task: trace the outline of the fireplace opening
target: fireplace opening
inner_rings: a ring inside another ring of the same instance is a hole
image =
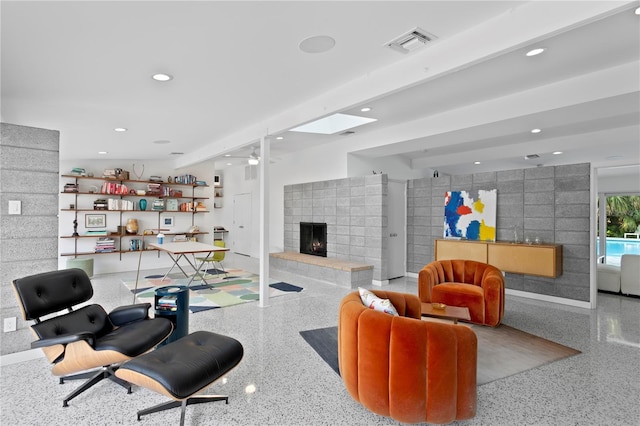
[[[327,257],[327,252],[326,248],[327,242],[327,223],[322,223],[300,222],[300,253],[314,255],[323,257]]]

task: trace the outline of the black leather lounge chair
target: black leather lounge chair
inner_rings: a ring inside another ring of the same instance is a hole
[[[74,310],[75,306],[88,301],[93,295],[93,288],[87,273],[80,269],[68,269],[38,274],[14,280],[13,287],[22,310],[24,320],[36,321],[31,328],[37,339],[31,344],[31,348],[41,348],[52,365],[52,374],[60,377],[60,384],[65,380],[89,378],[86,382],[67,396],[62,403],[65,408],[69,401],[103,379],[110,379],[131,391],[131,385],[113,375],[121,363],[150,351],[170,335],[173,328],[172,322],[165,318],[150,319],[148,315],[149,303],[118,307],[108,314],[100,305],[90,304]]]

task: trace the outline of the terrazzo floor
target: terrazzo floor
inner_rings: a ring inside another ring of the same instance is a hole
[[[339,300],[350,290],[292,275],[274,272],[271,277],[304,287],[304,291],[272,299],[267,307],[261,308],[255,302],[190,315],[190,330],[209,330],[234,337],[245,346],[244,360],[223,379],[213,384],[208,391],[230,395],[229,404],[213,403],[188,406],[184,425],[399,425],[391,419],[374,415],[352,400],[339,378],[299,335],[299,331],[336,325]],[[640,299],[603,294],[598,294],[598,310],[589,310],[507,296],[503,323],[580,350],[581,354],[478,387],[477,415],[474,419],[452,424],[469,425],[640,425]],[[135,411],[166,401],[164,397],[136,386],[132,394],[108,381],[103,381],[70,402],[69,408],[62,408],[62,398],[79,384],[72,381],[60,386],[43,357],[12,363],[3,362],[0,372],[1,407],[0,422],[3,426],[24,425],[134,425],[179,424],[179,409],[144,416],[138,423]],[[132,302],[132,298],[120,281],[135,272],[94,276],[95,295],[93,300],[108,309]],[[404,278],[392,281],[389,290],[416,293],[416,278]],[[258,271],[254,260],[231,255],[225,263],[230,267]]]

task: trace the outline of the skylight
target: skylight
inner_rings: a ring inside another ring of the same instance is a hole
[[[298,132],[325,134],[333,134],[365,124],[377,121],[377,119],[344,114],[340,113],[337,113],[320,119],[291,129],[291,131]]]

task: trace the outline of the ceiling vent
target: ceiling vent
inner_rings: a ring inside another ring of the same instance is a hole
[[[402,53],[406,54],[419,48],[436,39],[436,36],[425,31],[417,27],[412,30],[404,34],[385,44],[385,46]]]
[[[528,154],[530,155],[526,155],[525,154],[524,159],[529,160],[535,159],[539,158],[539,155],[537,154]]]

